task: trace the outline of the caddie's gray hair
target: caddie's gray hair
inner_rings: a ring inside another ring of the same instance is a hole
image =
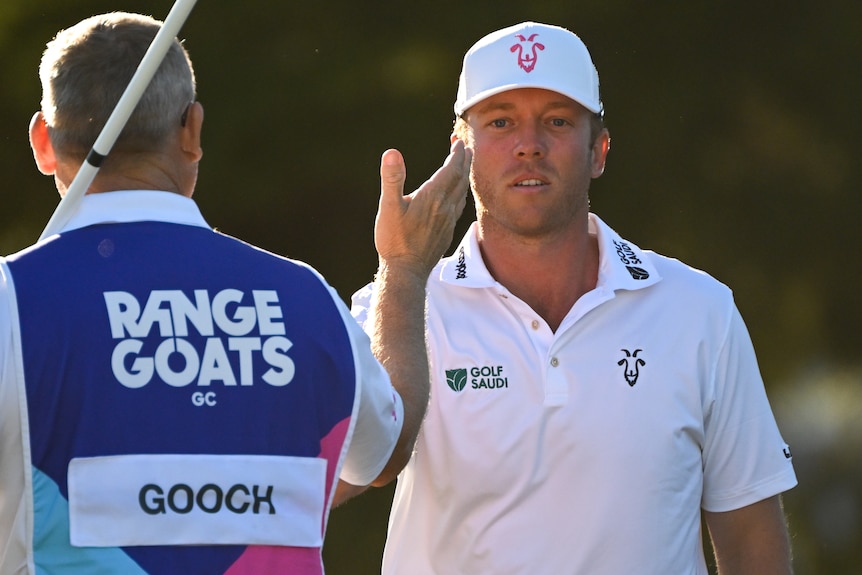
[[[113,12],[88,18],[69,28],[61,31],[48,43],[41,60],[39,71],[43,94],[41,105],[51,141],[57,154],[83,161],[131,79],[162,23],[148,16],[121,12]],[[178,127],[185,112],[195,98],[195,77],[188,54],[180,42],[175,40],[113,148],[112,153],[131,153],[158,151]]]

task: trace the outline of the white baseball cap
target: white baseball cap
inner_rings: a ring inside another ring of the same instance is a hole
[[[579,103],[592,112],[598,114],[604,112],[600,98],[598,74],[587,48],[577,35],[564,28],[532,22],[526,22],[496,31],[484,37],[471,47],[465,55],[454,109],[456,116],[460,116],[473,105],[493,95],[510,90],[522,88],[542,88],[560,93]]]

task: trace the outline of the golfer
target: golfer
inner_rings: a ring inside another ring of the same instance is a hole
[[[452,255],[442,260],[432,274],[428,289],[431,400],[413,457],[398,479],[383,562],[385,575],[706,575],[700,520],[708,526],[721,574],[789,575],[791,554],[779,494],[797,484],[789,452],[778,430],[765,393],[751,341],[728,288],[702,272],[637,246],[589,210],[589,186],[604,170],[611,139],[604,125],[598,75],[586,47],[576,35],[560,27],[528,22],[497,31],[480,40],[466,53],[454,108],[456,117],[453,138],[462,140],[475,152],[470,177],[478,217]],[[371,289],[358,292],[353,308],[360,320],[372,300]]]

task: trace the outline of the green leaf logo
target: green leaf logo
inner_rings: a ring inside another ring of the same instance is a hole
[[[446,370],[446,380],[449,387],[456,392],[461,392],[465,387],[467,380],[467,369],[454,369],[452,370]]]

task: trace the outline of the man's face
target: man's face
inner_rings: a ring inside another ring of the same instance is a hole
[[[541,89],[517,89],[498,94],[480,102],[467,111],[466,120],[469,127],[467,144],[474,150],[471,178],[480,226],[485,233],[497,231],[527,237],[540,237],[585,220],[589,208],[588,195],[590,180],[602,174],[608,141],[606,130],[594,142],[591,136],[591,113],[578,103],[555,92]]]

